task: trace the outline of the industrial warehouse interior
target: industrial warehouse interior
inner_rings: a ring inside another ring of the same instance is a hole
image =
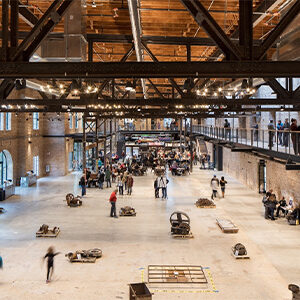
[[[112,299],[164,299],[281,300],[300,299],[300,14],[300,0],[1,0],[0,48],[0,300]]]

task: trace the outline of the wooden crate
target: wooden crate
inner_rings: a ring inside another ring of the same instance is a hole
[[[55,233],[49,232],[46,234],[42,233],[44,232],[38,231],[36,233],[36,237],[46,237],[53,238],[57,237],[60,232],[60,231],[59,227]]]
[[[227,219],[216,219],[218,225],[221,229],[223,233],[236,233],[240,230],[238,228],[231,220]]]
[[[194,238],[193,234],[190,232],[189,234],[185,235],[175,234],[171,234],[173,238],[178,238],[185,239]]]

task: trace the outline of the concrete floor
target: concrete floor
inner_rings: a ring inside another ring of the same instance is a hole
[[[150,173],[143,177],[135,177],[133,196],[119,196],[117,206],[132,205],[137,211],[137,217],[113,219],[108,217],[110,207],[108,199],[112,189],[89,189],[81,208],[68,208],[64,200],[66,193],[77,191],[78,175],[74,174],[59,178],[44,178],[39,180],[37,187],[23,188],[18,190],[19,194],[0,204],[7,209],[6,213],[0,216],[0,253],[4,261],[4,268],[0,273],[0,299],[90,299],[129,299],[127,284],[141,281],[143,276],[147,281],[146,267],[151,264],[184,264],[201,265],[208,268],[204,271],[209,278],[209,284],[203,289],[180,289],[168,288],[164,290],[152,286],[153,299],[182,299],[275,300],[292,299],[291,292],[286,288],[289,283],[300,284],[300,259],[299,226],[288,226],[285,220],[281,219],[274,222],[264,219],[260,195],[248,189],[232,178],[227,177],[228,183],[226,198],[217,200],[217,209],[200,209],[195,207],[194,202],[201,196],[210,197],[209,182],[213,172],[196,167],[192,175],[184,177],[169,177],[168,200],[155,199],[153,188],[154,175]],[[189,213],[194,240],[177,240],[170,237],[169,216],[175,209]],[[63,255],[70,251],[100,247],[103,251],[103,257],[94,264],[70,264]],[[55,272],[53,280],[49,285],[45,283],[46,269],[41,260],[50,245],[54,245],[57,250],[63,253],[55,258]],[[61,234],[55,239],[35,239],[35,233],[42,223],[61,227]],[[239,234],[223,234],[215,222],[216,217],[229,217],[240,229]],[[238,242],[244,243],[251,257],[251,260],[235,260],[231,255],[231,246]]]

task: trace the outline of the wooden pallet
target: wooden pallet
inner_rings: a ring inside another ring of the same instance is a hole
[[[194,238],[193,234],[191,232],[187,235],[173,234],[171,232],[172,237],[174,238],[178,238],[185,239]]]
[[[204,206],[199,206],[195,204],[197,208],[216,208],[216,205]]]
[[[120,217],[131,217],[136,216],[136,212],[135,214],[129,214],[131,215],[125,214],[119,214]]]
[[[216,219],[218,225],[221,229],[223,233],[237,233],[239,230],[237,226],[233,223],[232,222],[231,220],[227,219]]]
[[[96,261],[96,257],[90,257],[88,258],[74,259],[71,261],[69,262],[74,263],[95,263]]]
[[[250,256],[246,255],[235,255],[233,252],[231,253],[234,258],[237,259],[250,259]]]
[[[54,233],[50,232],[52,233],[49,233],[45,234],[40,231],[37,231],[36,233],[36,237],[46,237],[53,238],[57,237],[60,232],[60,231],[59,227],[58,230]]]

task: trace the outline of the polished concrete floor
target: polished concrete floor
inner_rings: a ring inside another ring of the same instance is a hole
[[[19,194],[0,204],[8,211],[0,216],[0,253],[4,261],[4,269],[0,271],[0,299],[104,299],[128,299],[128,284],[147,279],[147,266],[152,264],[203,265],[209,284],[201,288],[150,286],[151,290],[154,294],[153,299],[174,299],[275,300],[292,299],[291,292],[286,288],[289,283],[300,284],[300,259],[299,226],[288,226],[285,220],[269,221],[264,219],[260,195],[248,189],[232,178],[227,177],[228,185],[225,199],[217,199],[217,209],[197,209],[194,204],[199,196],[210,197],[209,181],[214,172],[196,167],[192,175],[184,177],[169,177],[168,200],[155,199],[153,188],[154,175],[150,173],[143,177],[135,177],[133,196],[118,196],[117,208],[128,204],[137,210],[137,217],[116,219],[108,217],[110,207],[108,199],[112,189],[99,190],[94,188],[88,190],[82,208],[68,208],[64,199],[67,192],[79,192],[77,185],[79,174],[73,174],[65,177],[40,179],[36,187],[18,189]],[[169,215],[176,210],[185,211],[190,217],[194,239],[183,240],[173,239],[170,235]],[[101,248],[104,256],[94,264],[70,264],[64,256],[67,252],[82,249],[89,249],[96,247]],[[63,254],[56,256],[53,281],[49,284],[45,284],[46,268],[41,260],[50,244]],[[36,239],[35,232],[42,223],[61,227],[61,234],[55,239]],[[214,221],[218,217],[228,217],[241,229],[238,234],[223,234]],[[231,255],[231,246],[240,241],[246,246],[251,260],[235,260]]]

